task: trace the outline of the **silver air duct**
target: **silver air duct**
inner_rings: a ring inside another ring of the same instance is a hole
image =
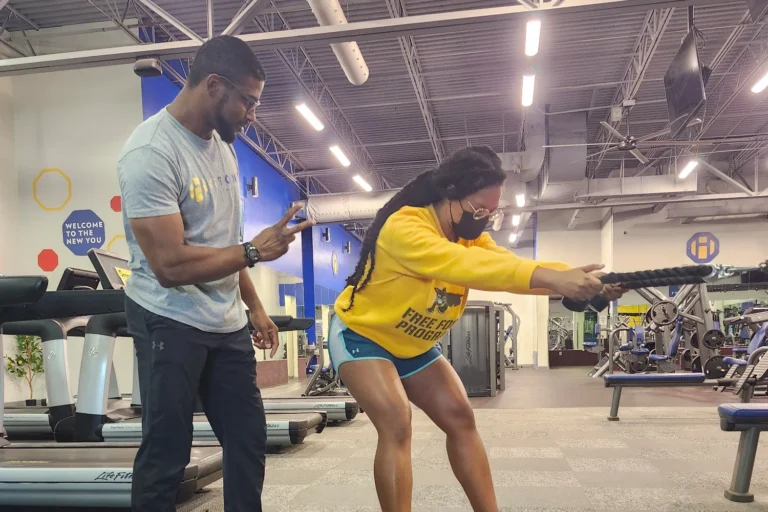
[[[348,222],[358,222],[372,220],[380,208],[381,209],[399,190],[389,190],[391,191],[365,193],[312,195],[304,203],[304,209],[309,219],[313,220],[318,224],[332,224]]]
[[[365,83],[369,75],[369,71],[364,59],[356,42],[345,42],[341,43],[334,43],[330,45],[340,64],[348,80],[354,85],[361,85]],[[346,24],[347,20],[340,5],[338,0],[307,0],[313,13],[321,26],[325,26],[342,24]]]
[[[306,215],[318,224],[330,224],[368,221],[373,219],[378,211],[399,191],[397,189],[383,192],[312,195],[304,202]],[[513,205],[515,201],[514,196],[524,190],[525,184],[536,179],[541,171],[545,157],[544,142],[545,122],[543,114],[529,112],[526,118],[525,129],[525,151],[517,153],[501,153],[502,166],[508,174],[501,206]]]

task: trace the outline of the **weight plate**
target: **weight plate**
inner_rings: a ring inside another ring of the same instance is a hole
[[[686,349],[686,350],[683,351],[682,356],[682,361],[686,363],[690,363],[691,361],[692,356],[691,351]]]
[[[721,347],[725,344],[725,334],[721,331],[717,329],[712,329],[707,331],[704,335],[703,340],[703,345],[707,348],[715,350]]]
[[[682,324],[682,329],[687,332],[692,332],[696,330],[697,326],[695,322],[691,320],[687,319],[685,319]]]
[[[698,334],[694,332],[690,339],[690,343],[692,348],[698,349],[699,347]]]
[[[724,356],[713,356],[707,360],[704,366],[704,373],[707,379],[719,379],[724,378],[728,371],[728,365],[724,364]]]
[[[649,311],[650,313],[651,320],[659,326],[664,326],[671,325],[676,321],[678,314],[678,308],[673,302],[667,301],[661,301],[651,306]]]
[[[648,367],[648,360],[642,359],[643,360],[634,361],[630,362],[630,373],[641,373],[646,371]]]
[[[700,356],[696,356],[692,361],[691,370],[692,373],[702,373],[702,369],[701,360]]]

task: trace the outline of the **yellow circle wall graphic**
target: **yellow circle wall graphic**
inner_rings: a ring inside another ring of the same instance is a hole
[[[125,240],[125,235],[123,235],[117,234],[119,235],[115,235],[108,243],[107,246],[107,250],[108,252],[112,252],[112,246],[114,242],[121,239]]]
[[[70,178],[60,169],[56,168],[47,168],[40,171],[33,181],[33,197],[36,203],[45,211],[60,211],[66,206],[71,199],[72,195],[72,186]],[[39,181],[47,174],[58,174],[64,179],[67,189],[67,195],[65,200],[59,206],[49,206],[44,204],[39,198],[37,189]]]

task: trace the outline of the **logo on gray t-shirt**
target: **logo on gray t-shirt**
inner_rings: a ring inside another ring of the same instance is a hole
[[[247,324],[244,308],[241,303],[237,273],[216,281],[164,289],[158,282],[132,232],[129,220],[180,213],[184,223],[184,241],[186,245],[222,248],[240,243],[242,218],[238,165],[232,147],[222,141],[215,132],[210,140],[201,139],[182,125],[164,108],[137,127],[122,150],[118,165],[118,176],[122,195],[124,228],[129,249],[131,275],[126,286],[126,295],[144,308],[154,313],[208,332],[235,332]]]

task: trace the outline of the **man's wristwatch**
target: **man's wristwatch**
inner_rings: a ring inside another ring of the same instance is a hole
[[[256,263],[257,263],[261,260],[261,256],[259,252],[250,242],[242,243],[243,248],[244,246],[245,258],[247,263],[250,268],[254,267]]]

